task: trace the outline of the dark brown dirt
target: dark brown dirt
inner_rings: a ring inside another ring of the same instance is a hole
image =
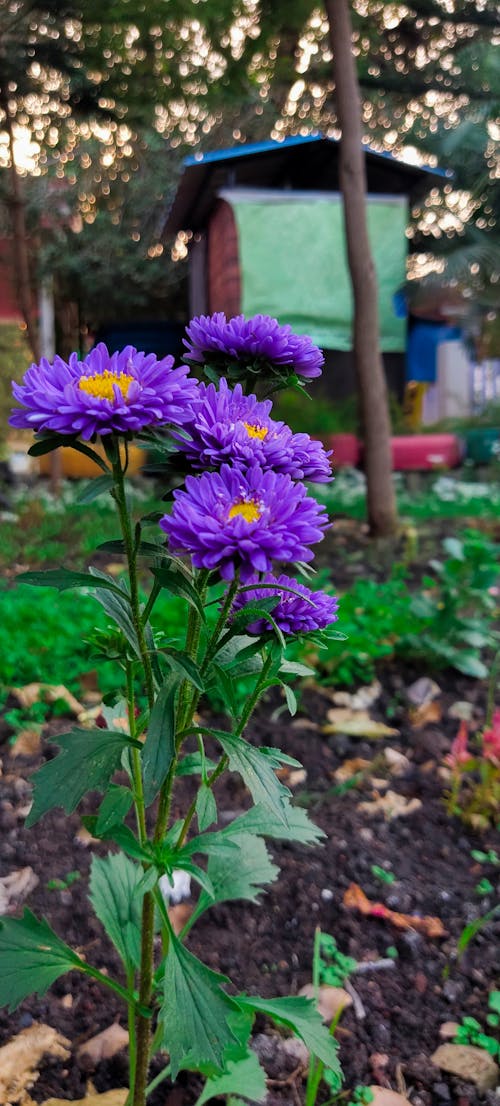
[[[332,771],[348,757],[378,758],[373,775],[383,776],[379,753],[381,743],[321,735],[320,727],[331,704],[326,694],[306,690],[298,717],[292,723],[284,712],[275,718],[276,700],[263,704],[250,732],[258,744],[276,745],[304,762],[308,779],[296,792],[297,801],[307,803],[311,817],[327,832],[327,842],[318,849],[273,844],[271,849],[282,873],[258,906],[233,903],[213,908],[190,933],[189,948],[213,968],[229,974],[238,989],[267,996],[294,994],[311,978],[311,958],[315,926],[334,935],[341,950],[362,962],[385,957],[391,947],[398,950],[393,969],[355,973],[352,980],[366,1015],[361,1019],[350,1008],[343,1017],[339,1035],[346,1087],[385,1080],[396,1089],[403,1079],[413,1106],[455,1103],[459,1106],[477,1106],[498,1101],[433,1069],[428,1059],[439,1043],[440,1024],[472,1014],[484,1025],[488,993],[495,985],[495,943],[500,931],[500,921],[490,923],[476,937],[458,964],[455,945],[464,925],[493,907],[494,896],[480,897],[474,889],[482,876],[498,882],[499,869],[473,861],[470,849],[499,846],[493,834],[476,835],[446,813],[438,768],[458,724],[446,714],[451,702],[467,698],[484,710],[483,688],[471,680],[440,677],[444,722],[415,731],[410,728],[404,690],[412,675],[388,668],[383,675],[384,693],[373,713],[382,719],[391,704],[391,725],[400,726],[402,736],[391,743],[408,755],[411,764],[405,775],[390,782],[395,791],[421,800],[422,808],[409,817],[389,821],[360,812],[357,805],[374,794],[369,777],[359,788],[333,795]],[[2,747],[3,775],[0,779],[0,875],[30,863],[40,880],[28,903],[37,914],[44,914],[63,939],[79,947],[93,964],[120,973],[116,956],[89,909],[86,880],[92,851],[77,837],[81,819],[55,811],[29,832],[22,825],[30,775],[40,760],[13,759],[6,744]],[[74,1044],[71,1061],[45,1066],[32,1094],[38,1102],[50,1096],[77,1098],[84,1094],[88,1075],[74,1060],[75,1047],[116,1020],[126,1023],[118,999],[74,972],[58,981],[44,998],[28,1000],[13,1015],[0,1014],[1,1044],[35,1018],[60,1030]],[[411,929],[402,933],[385,920],[363,917],[343,907],[343,895],[350,882],[357,882],[369,897],[399,911],[440,917],[449,935],[444,939],[426,939]],[[216,787],[221,822],[248,806],[248,797],[238,777],[230,775]],[[91,1080],[99,1091],[127,1084],[126,1057],[122,1054],[98,1067]],[[200,1090],[196,1078],[181,1076],[182,1095],[173,1099],[166,1081],[151,1099],[152,1106],[191,1106]],[[263,1048],[261,1035],[256,1041],[272,1078],[286,1078],[293,1066],[285,1066],[275,1034]],[[294,1082],[271,1088],[269,1102],[301,1104],[304,1084],[299,1075]],[[65,891],[48,890],[47,883],[77,869],[82,876]],[[372,872],[372,865],[389,868],[397,878],[392,885],[383,884]],[[190,783],[183,780],[176,798],[177,812],[184,810]],[[270,1027],[260,1020],[255,1030],[270,1032]],[[55,746],[44,744],[44,755],[53,755]],[[388,1057],[381,1069],[377,1054]],[[51,730],[68,728],[59,721]]]

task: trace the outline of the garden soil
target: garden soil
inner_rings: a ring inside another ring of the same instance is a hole
[[[402,775],[389,777],[390,789],[421,804],[413,813],[388,820],[382,811],[372,813],[359,805],[385,793],[389,769],[381,751],[388,743],[322,733],[327,712],[333,705],[331,691],[302,690],[299,713],[292,721],[276,696],[262,704],[248,735],[257,744],[275,745],[303,762],[308,776],[293,788],[295,797],[328,836],[322,847],[270,844],[281,875],[257,905],[233,903],[212,908],[192,930],[188,947],[212,968],[229,975],[238,989],[267,996],[296,994],[310,979],[315,927],[334,935],[341,951],[355,958],[364,968],[351,977],[357,1000],[343,1015],[338,1033],[346,1089],[376,1083],[404,1091],[414,1106],[483,1106],[499,1102],[492,1092],[481,1095],[471,1085],[435,1069],[429,1059],[442,1041],[439,1028],[468,1014],[485,1024],[488,991],[499,984],[495,977],[500,921],[489,922],[476,936],[457,963],[457,940],[465,925],[492,908],[496,896],[475,891],[480,879],[498,880],[499,867],[474,861],[470,850],[498,847],[494,833],[475,833],[445,811],[441,765],[459,723],[449,712],[454,702],[468,699],[480,723],[484,715],[484,687],[469,679],[439,675],[441,718],[414,729],[410,723],[406,690],[416,674],[387,666],[382,674],[383,694],[370,712],[401,732],[389,742],[409,758]],[[23,827],[29,796],[29,779],[42,757],[13,757],[7,739],[0,747],[3,772],[0,778],[0,877],[30,864],[39,880],[27,901],[35,913],[45,915],[55,930],[100,969],[119,972],[116,956],[88,907],[87,878],[92,851],[105,852],[105,846],[89,844],[77,814],[68,818],[58,809],[29,832]],[[71,1059],[47,1061],[31,1093],[38,1103],[51,1096],[72,1099],[84,1097],[89,1080],[98,1091],[127,1085],[126,1055],[122,1052],[90,1072],[76,1061],[78,1046],[116,1021],[127,1024],[119,1001],[92,981],[73,973],[60,979],[43,998],[27,1000],[16,1012],[0,1014],[0,1045],[34,1021],[49,1024],[71,1041]],[[262,1018],[256,1022],[254,1044],[269,1077],[268,1103],[272,1106],[301,1106],[306,1083],[296,1058],[286,1055],[279,1034]],[[427,938],[414,928],[398,929],[386,918],[364,916],[344,905],[345,891],[355,882],[370,899],[401,913],[433,916],[441,920],[447,936]],[[182,1073],[174,1090],[166,1080],[151,1096],[151,1106],[191,1106],[202,1086],[197,1077]],[[238,776],[229,775],[218,783],[216,793],[221,825],[249,806],[249,797]],[[340,790],[333,774],[344,761],[358,757],[374,762],[356,786]],[[41,756],[53,756],[57,749],[45,739],[69,727],[60,718],[45,727]],[[181,780],[174,814],[184,811],[191,781]],[[48,889],[49,880],[64,880],[70,871],[82,874],[67,889]],[[394,872],[394,883],[382,882],[373,867]],[[96,808],[96,795],[85,801],[85,813]],[[389,961],[376,971],[369,962]]]

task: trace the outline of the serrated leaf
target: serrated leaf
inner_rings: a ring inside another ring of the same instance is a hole
[[[60,806],[69,814],[76,808],[87,791],[106,789],[115,771],[119,768],[123,750],[131,743],[126,734],[101,729],[85,730],[76,728],[68,733],[56,736],[54,740],[60,748],[60,753],[40,768],[33,776],[34,786],[33,806],[26,820],[26,827],[34,825],[46,812]]]
[[[133,795],[129,788],[123,786],[111,785],[103,800],[98,813],[96,825],[96,835],[100,837],[105,837],[107,832],[111,827],[122,823],[131,807],[133,800]]]
[[[266,1075],[253,1051],[249,1051],[248,1055],[241,1060],[233,1063],[229,1062],[226,1071],[218,1076],[208,1079],[201,1093],[196,1102],[195,1106],[203,1106],[206,1102],[215,1097],[236,1093],[242,1095],[252,1102],[262,1102],[266,1095]]]
[[[286,826],[265,807],[261,804],[257,804],[249,810],[229,824],[222,832],[228,836],[242,832],[289,841],[293,841],[306,845],[315,845],[326,836],[324,832],[310,820],[305,810],[290,804],[287,810],[288,825]]]
[[[153,802],[167,776],[175,756],[175,698],[179,679],[175,676],[171,676],[166,682],[161,689],[151,712],[146,739],[142,751],[142,768],[145,802],[147,806]]]
[[[32,994],[44,995],[53,982],[68,971],[83,967],[82,960],[53,931],[44,919],[37,919],[27,908],[21,919],[5,918],[0,922],[0,1006],[7,1006],[11,1012],[28,996]]]
[[[196,1069],[205,1063],[213,1065],[216,1071],[222,1071],[225,1051],[238,1038],[230,1023],[231,1016],[237,1007],[234,1002],[222,989],[222,984],[229,982],[226,977],[211,970],[184,947],[171,932],[164,973],[165,1002],[160,1012],[160,1020],[163,1026],[163,1047],[169,1052],[172,1080],[176,1079],[179,1070],[189,1062]]]
[[[220,730],[209,730],[219,742],[229,758],[229,770],[239,772],[256,803],[261,803],[286,825],[288,825],[288,811],[290,791],[276,778],[275,769],[288,760],[278,750],[258,749],[239,737]]]
[[[99,919],[118,952],[127,970],[137,968],[140,963],[141,913],[143,895],[138,888],[144,874],[144,870],[122,853],[116,853],[103,858],[94,857],[92,861],[89,888],[89,897],[96,915]]]
[[[264,886],[275,881],[280,873],[278,867],[272,863],[264,842],[261,837],[255,837],[249,834],[242,834],[232,837],[232,843],[237,846],[237,852],[228,854],[225,850],[221,852],[216,851],[210,855],[207,872],[213,888],[214,897],[210,898],[202,892],[193,916],[197,918],[215,902],[219,903],[228,901],[245,900],[256,903]]]
[[[335,1090],[340,1090],[342,1085],[342,1074],[337,1053],[337,1043],[324,1024],[314,1001],[303,996],[289,996],[282,998],[263,999],[257,996],[238,996],[237,1002],[243,1009],[263,1013],[279,1024],[285,1025],[301,1038],[310,1052],[324,1063],[337,1077]]]
[[[60,591],[76,588],[103,589],[123,596],[123,593],[117,584],[103,575],[97,577],[92,573],[81,573],[62,568],[53,570],[39,571],[32,571],[20,574],[16,579],[20,582],[34,586],[52,587]]]
[[[198,791],[196,799],[196,812],[199,830],[201,833],[207,829],[211,825],[217,821],[217,808],[215,799],[212,788],[203,783]]]
[[[105,475],[93,478],[85,488],[77,495],[76,503],[81,505],[90,503],[103,494],[108,492],[113,486],[113,477],[110,475]]]

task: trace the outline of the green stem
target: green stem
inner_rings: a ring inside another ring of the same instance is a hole
[[[211,661],[216,654],[221,632],[225,625],[233,604],[239,585],[239,574],[237,573],[227,589],[216,625],[207,647],[206,653],[201,668],[202,675],[206,672]]]
[[[134,538],[125,493],[124,474],[127,463],[127,453],[124,467],[121,462],[119,444],[109,442],[108,449],[113,471],[114,485],[113,492],[119,515],[127,563],[129,579],[131,613],[142,663],[149,709],[153,707],[155,695],[151,661],[145,638],[144,625],[141,613],[137,574],[137,543]],[[151,891],[144,895],[142,911],[140,974],[139,991],[139,1006],[144,1010],[148,1009],[151,1001],[153,974],[154,901]],[[149,1058],[150,1030],[150,1018],[138,1008],[135,1022],[135,1040],[134,1071],[130,1070],[130,1087],[134,1087],[133,1098],[134,1106],[145,1106]],[[139,749],[132,749],[132,762],[136,809],[140,838],[145,842],[147,835]],[[133,693],[129,672],[129,693]]]
[[[258,680],[253,692],[246,703],[237,725],[235,732],[237,736],[241,736],[251,715],[261,696],[264,690],[270,668],[272,664],[272,656],[269,652],[265,660]]]
[[[139,839],[143,846],[147,841],[147,833],[144,796],[142,777],[140,750],[134,746],[130,750],[132,776],[134,795],[134,802]],[[135,716],[135,696],[133,678],[133,667],[131,662],[127,661],[126,667],[127,685],[127,703],[130,735],[133,739],[136,733]]]
[[[106,975],[98,969],[87,963],[82,964],[81,968],[74,965],[85,974],[93,978],[112,991],[124,1000],[129,1007],[135,1008],[135,995],[129,991],[116,981]]]
[[[185,840],[190,825],[196,811],[196,796],[190,806],[182,826],[180,834],[176,844],[176,849],[180,849]],[[206,781],[206,786],[212,788],[216,781],[225,770],[229,762],[229,757],[224,754],[216,767]]]
[[[126,499],[123,470],[118,447],[116,448],[116,456],[112,461],[114,485],[113,492],[118,511],[126,556],[129,579],[131,613],[144,672],[147,696],[150,708],[154,702],[154,686],[151,662],[148,648],[146,643],[140,605],[137,572],[137,556]]]
[[[128,1007],[128,1021],[129,1043],[129,1097],[135,1081],[136,1061],[137,1048],[135,1024],[135,1014],[134,1007],[129,1002]],[[129,990],[133,992],[135,985],[135,974],[133,968],[127,972],[127,985]]]
[[[148,1085],[146,1088],[146,1095],[147,1097],[155,1090],[157,1086],[169,1076],[171,1072],[171,1066],[169,1063]]]

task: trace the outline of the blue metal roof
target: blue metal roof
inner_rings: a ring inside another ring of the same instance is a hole
[[[317,191],[338,191],[339,140],[316,133],[305,135],[291,136],[279,141],[270,140],[190,155],[184,161],[184,170],[172,205],[166,218],[165,234],[173,234],[182,229],[197,231],[205,228],[219,191],[225,187],[264,188]],[[391,153],[378,151],[363,142],[366,158],[366,167],[369,192],[408,195],[412,200],[420,193],[428,191],[434,181],[447,179],[452,175],[445,170],[423,166],[416,166],[395,157]]]
[[[203,164],[230,160],[236,158],[268,152],[278,149],[285,149],[314,142],[320,140],[339,145],[339,139],[324,135],[319,131],[306,135],[286,136],[283,140],[268,140],[264,142],[244,144],[232,147],[187,156],[183,161],[184,166]],[[449,177],[453,175],[451,171],[429,166],[417,166],[394,156],[391,152],[376,150],[366,142],[362,142],[363,147],[366,152],[394,163],[399,166],[406,165],[412,169],[421,169],[428,173],[441,177]]]

